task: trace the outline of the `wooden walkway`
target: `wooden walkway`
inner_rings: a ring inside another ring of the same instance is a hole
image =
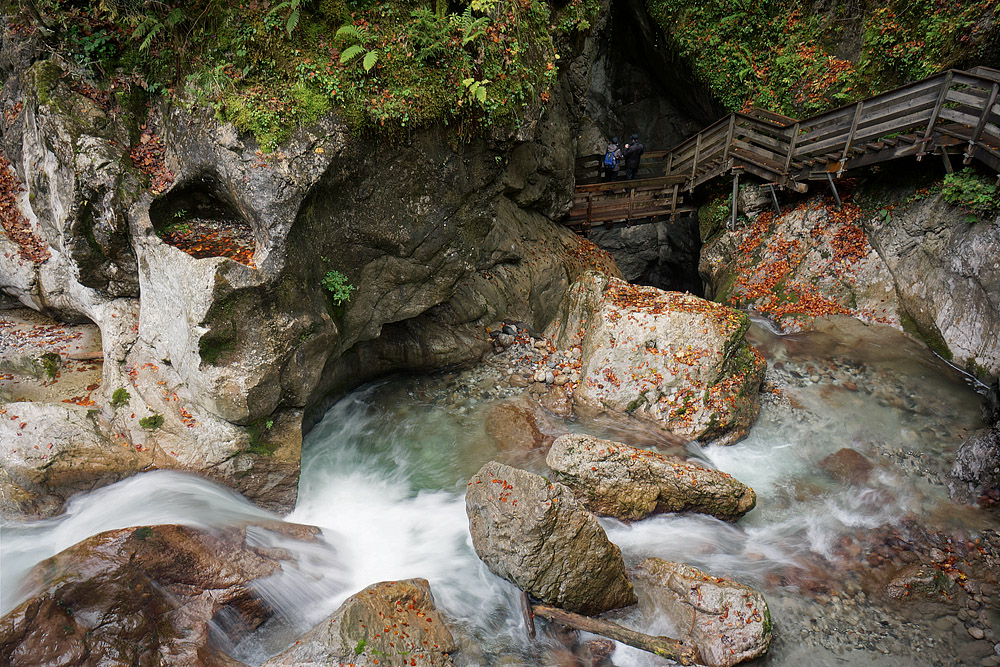
[[[653,221],[694,210],[683,198],[702,184],[725,175],[734,175],[734,190],[740,173],[756,176],[772,186],[806,192],[810,181],[832,182],[846,171],[906,157],[940,156],[949,174],[953,168],[953,156],[968,165],[973,159],[1000,173],[1000,70],[978,67],[968,71],[951,70],[859,102],[800,121],[762,110],[729,114],[668,151],[646,151],[638,180],[601,183],[596,176],[603,154],[577,160],[577,185],[573,206],[564,223],[579,232],[587,234],[593,225],[634,224]]]

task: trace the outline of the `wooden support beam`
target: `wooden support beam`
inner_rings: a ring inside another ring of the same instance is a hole
[[[941,152],[943,163],[947,174],[951,174],[954,173],[953,166],[952,166],[948,152],[943,146]]]
[[[838,171],[838,178],[843,171],[847,159],[850,154],[851,145],[858,127],[859,122],[863,112],[864,106],[864,100],[857,103],[855,112],[850,130],[846,140],[845,147],[840,161],[841,165]]]
[[[723,161],[727,160],[729,155],[729,151],[733,141],[735,129],[736,115],[732,113],[730,116],[723,156]]]
[[[826,172],[826,175],[835,198],[838,210],[842,208],[842,203],[838,192],[835,185],[832,174],[830,172]]]
[[[776,194],[775,187],[773,183],[767,183],[768,187],[769,187],[775,209],[777,215],[781,215],[781,211]]]
[[[738,199],[739,171],[734,171],[733,176],[732,199],[732,209],[730,230],[734,230],[736,226]]]
[[[553,607],[535,604],[531,608],[534,614],[550,620],[570,628],[603,636],[677,662],[683,665],[693,665],[699,663],[701,658],[697,648],[680,640],[662,636],[653,636],[638,632],[612,622],[585,616]]]
[[[786,177],[791,166],[798,139],[799,129],[799,124],[797,121],[793,126],[788,151],[785,162],[784,170]]]
[[[676,214],[679,191],[679,185],[675,184],[673,187],[671,205],[671,209],[670,218],[672,222],[676,218]]]
[[[696,145],[694,157],[692,165],[692,170],[691,177],[692,181],[695,177],[698,166],[700,156],[702,140],[702,133],[699,133],[696,138]]]
[[[951,86],[954,75],[953,71],[949,70],[946,75],[940,91],[933,111],[921,141],[921,148],[917,156],[919,161],[925,152],[925,147],[933,132],[934,126],[937,121]]]
[[[1000,84],[993,83],[987,103],[984,108],[976,127],[969,141],[970,149],[978,142],[983,131],[987,123],[989,116],[998,96],[998,91],[1000,91]],[[971,159],[971,154],[968,155]]]
[[[532,612],[532,608],[529,596],[526,591],[521,591],[520,598],[520,606],[523,618],[525,622],[525,628],[529,639],[534,639],[536,636],[536,629],[534,621],[534,616]]]

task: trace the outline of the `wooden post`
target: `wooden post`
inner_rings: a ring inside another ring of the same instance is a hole
[[[943,145],[940,149],[945,169],[947,174],[952,174],[954,170],[952,165],[946,148]]]
[[[520,606],[525,624],[525,628],[530,640],[536,638],[536,631],[530,599],[528,593],[524,591],[521,591],[520,598]]]
[[[826,172],[826,175],[835,198],[837,205],[838,210],[842,208],[842,203],[835,185],[832,174],[830,172]]]
[[[738,192],[739,172],[734,170],[733,178],[732,199],[732,209],[730,231],[735,230],[737,213],[738,197]]]
[[[702,134],[703,133],[699,132],[696,138],[696,148],[693,160],[692,171],[691,176],[692,184],[695,178],[699,160],[702,140]]]
[[[593,196],[593,191],[588,192],[587,199],[587,215],[586,224],[588,231],[592,223]]]
[[[971,160],[975,147],[988,120],[989,115],[997,99],[1000,88],[1000,84],[993,83],[990,95],[987,100],[987,103],[979,120],[972,136],[969,141],[969,146],[966,152],[965,157],[967,162]]]
[[[668,155],[667,170],[665,175],[669,177],[671,175],[673,162],[674,158],[674,153],[671,151]]]
[[[773,182],[767,185],[769,186],[776,212],[777,216],[781,214],[781,210],[777,198]]]
[[[728,128],[723,157],[723,162],[725,162],[728,158],[731,145],[733,141],[735,130],[735,114],[731,114]]]
[[[676,212],[679,190],[679,184],[674,184],[673,189],[672,196],[670,218],[672,222],[676,218]]]
[[[784,175],[787,180],[792,162],[795,149],[796,148],[799,131],[799,122],[796,122],[792,128],[792,134],[790,140],[789,147],[784,166]]]
[[[633,186],[629,192],[628,206],[626,220],[626,225],[630,227],[632,217],[635,195],[635,187]]]
[[[921,148],[917,155],[918,162],[922,158],[925,153],[927,144],[931,136],[933,129],[950,89],[954,74],[952,70],[949,70],[946,75],[935,106],[924,134],[921,140]]]
[[[846,141],[844,151],[842,155],[838,172],[838,178],[843,172],[846,165],[846,161],[849,157],[851,145],[859,123],[863,111],[864,101],[857,102],[856,109],[851,128]]]

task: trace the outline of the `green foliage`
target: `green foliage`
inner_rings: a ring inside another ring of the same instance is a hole
[[[119,407],[128,404],[130,400],[130,393],[123,387],[119,387],[112,393],[111,405],[114,407]]]
[[[863,98],[976,58],[991,42],[989,17],[996,0],[973,0],[969,2],[945,2],[941,0],[876,0],[861,4],[839,0],[825,4],[821,10],[801,0],[646,0],[652,15],[664,29],[670,49],[682,57],[721,103],[732,111],[751,106],[799,117]],[[860,54],[850,60],[838,55],[856,38],[846,32],[850,29],[860,32]]]
[[[143,428],[149,430],[154,430],[160,428],[164,422],[164,417],[160,414],[154,413],[153,415],[142,418],[139,421],[139,425]]]
[[[365,650],[367,646],[367,641],[363,637],[357,644],[354,649],[355,656],[361,655]]]
[[[44,0],[38,3],[57,37],[55,48],[89,68],[105,89],[124,90],[134,86],[150,94],[169,96],[186,108],[203,107],[255,137],[264,151],[274,150],[296,128],[335,108],[357,133],[401,138],[413,128],[449,125],[456,140],[513,132],[527,108],[546,102],[558,62],[552,37],[562,31],[585,31],[598,5],[597,0],[560,1],[557,18],[544,0],[473,0],[467,3],[348,0],[273,0],[269,3],[245,3],[232,0],[159,0],[153,4],[123,0],[83,0],[73,3]]]
[[[978,215],[988,215],[1000,211],[1000,190],[992,180],[978,174],[972,168],[966,168],[961,171],[946,175],[942,184],[942,197],[949,202]]]
[[[57,375],[62,363],[62,360],[59,354],[52,352],[48,352],[41,355],[40,359],[45,370],[46,375],[50,380],[54,379]]]
[[[351,294],[356,288],[352,285],[348,283],[346,276],[336,270],[327,272],[321,282],[323,288],[329,292],[333,301],[334,305],[339,306],[350,299]]]

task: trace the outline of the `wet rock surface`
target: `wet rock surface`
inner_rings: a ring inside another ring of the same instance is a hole
[[[960,446],[956,454],[955,461],[950,474],[953,480],[950,486],[952,497],[967,502],[976,502],[987,507],[1000,508],[1000,426],[994,425],[989,429],[978,432]]]
[[[522,470],[492,462],[485,465],[469,482],[466,494],[466,507],[474,548],[479,556],[493,572],[546,603],[580,613],[590,615],[633,604],[636,599],[627,577],[620,549],[610,542],[595,518],[580,505],[567,487]]]
[[[266,662],[264,667],[283,667],[287,665],[309,665],[352,664],[358,667],[444,667],[454,664],[450,655],[459,648],[444,618],[435,605],[428,582],[424,578],[375,583],[347,599],[337,611],[295,642],[293,646]]]
[[[744,437],[759,413],[758,390],[766,365],[762,357],[743,339],[750,322],[744,313],[689,295],[633,285],[591,272],[573,285],[548,333],[561,346],[582,340],[581,380],[573,395],[576,405],[593,412],[609,412],[658,425],[666,431],[683,438],[730,444]]]
[[[26,584],[35,593],[0,621],[0,659],[7,665],[179,664],[200,665],[226,665],[237,664],[212,645],[210,624],[222,610],[226,610],[229,629],[236,634],[250,632],[271,614],[270,606],[248,585],[253,581],[280,571],[282,554],[250,545],[244,528],[207,533],[180,526],[163,525],[111,531],[94,536],[37,565]],[[273,524],[272,529],[291,531],[303,539],[316,532]]]
[[[668,616],[675,627],[691,632],[687,639],[693,642],[698,649],[703,662],[711,667],[726,667],[761,656],[767,652],[772,637],[772,623],[767,603],[758,591],[734,581],[709,575],[695,568],[654,558],[648,558],[639,563],[633,571],[636,579],[643,605],[647,605]]]
[[[566,434],[555,440],[546,458],[548,465],[557,472],[560,481],[570,487],[587,508],[596,513],[630,521],[638,520],[657,512],[691,511],[708,514],[727,520],[737,519],[753,508],[756,502],[756,495],[753,490],[725,473],[700,465],[617,442],[576,434]]]

